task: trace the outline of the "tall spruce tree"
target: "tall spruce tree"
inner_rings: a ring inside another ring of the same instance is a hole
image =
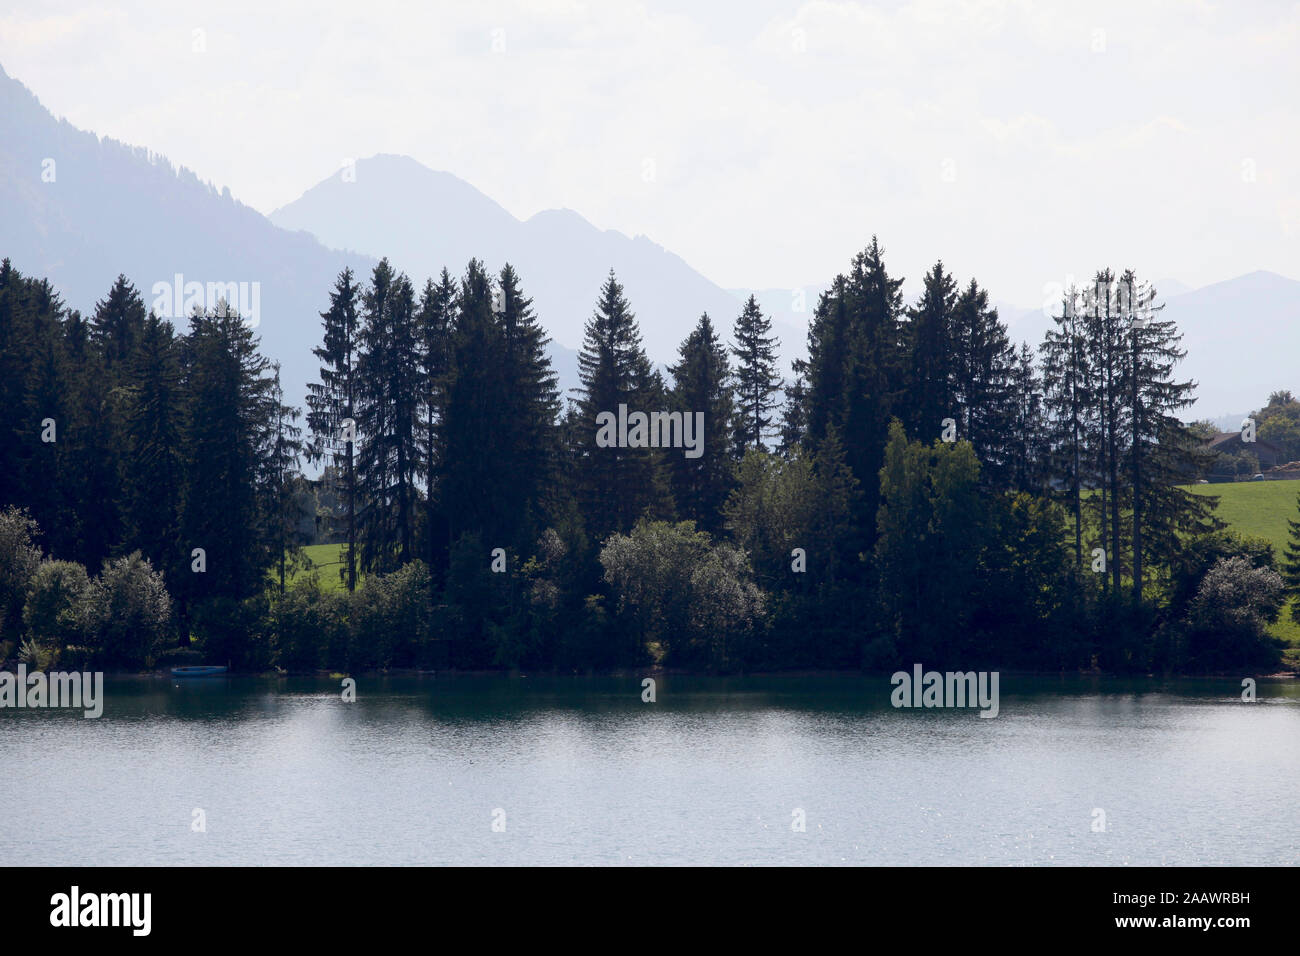
[[[126,400],[132,385],[133,371],[120,364],[109,377],[101,351],[91,335],[91,326],[72,310],[63,321],[68,399],[65,407],[69,417],[62,425],[67,484],[65,492],[68,508],[67,527],[56,531],[74,536],[72,541],[60,544],[59,555],[96,568],[115,551],[126,553],[145,544],[134,540],[125,520],[124,471],[135,464],[126,460],[123,430]]]
[[[47,280],[41,279],[28,285],[28,361],[21,417],[29,424],[25,439],[26,469],[22,472],[25,489],[25,502],[44,535],[45,544],[52,553],[84,555],[79,543],[83,524],[106,525],[115,510],[115,499],[106,503],[106,515],[97,516],[93,513],[94,503],[84,502],[79,510],[75,492],[76,466],[72,453],[83,434],[78,427],[63,327],[64,304]],[[91,534],[102,545],[108,534]]]
[[[846,353],[842,420],[838,423],[847,462],[862,490],[861,509],[857,517],[864,551],[872,550],[876,534],[876,514],[880,498],[880,471],[883,466],[888,432],[902,384],[902,278],[893,278],[886,269],[883,249],[874,236],[871,245],[855,257],[848,281],[851,323]]]
[[[844,411],[846,354],[851,331],[850,312],[851,306],[848,279],[842,274],[837,276],[831,288],[820,296],[810,324],[807,338],[809,356],[806,367],[806,411],[804,415],[807,441],[811,449],[818,446],[831,426],[842,421]]]
[[[303,490],[299,465],[303,450],[302,429],[297,423],[301,416],[300,409],[284,404],[279,363],[272,365],[272,385],[265,395],[266,407],[263,416],[264,426],[259,454],[260,472],[259,482],[264,501],[265,529],[269,548],[275,562],[278,590],[284,594],[288,567],[298,554],[301,546],[297,528],[303,516],[301,500]]]
[[[597,444],[598,415],[606,412],[618,417],[620,405],[631,411],[649,412],[654,396],[654,380],[649,360],[642,346],[638,324],[612,269],[602,288],[593,316],[587,321],[579,361],[580,386],[577,390],[577,477],[578,499],[588,534],[597,542],[616,532],[627,533],[640,516],[667,517],[672,506],[662,498],[663,481],[655,449],[618,444],[602,447]]]
[[[1186,355],[1176,323],[1159,315],[1163,306],[1152,307],[1156,290],[1143,287],[1130,269],[1119,278],[1120,300],[1128,332],[1129,415],[1132,429],[1128,451],[1132,525],[1132,598],[1135,605],[1143,603],[1146,568],[1154,567],[1166,572],[1183,548],[1185,537],[1225,527],[1213,514],[1218,499],[1194,494],[1182,487],[1191,475],[1200,473],[1207,461],[1200,442],[1178,414],[1193,404],[1195,382],[1175,380],[1173,371]]]
[[[337,481],[336,498],[341,503],[344,544],[341,574],[349,592],[356,588],[359,555],[357,518],[359,506],[356,464],[356,421],[359,395],[358,364],[360,353],[358,310],[360,292],[350,268],[345,268],[336,279],[328,310],[320,314],[324,328],[322,344],[312,350],[319,362],[319,382],[308,383],[307,422],[312,437],[306,448],[308,460],[318,463],[327,461],[329,475]]]
[[[1011,421],[1004,446],[1007,453],[1007,474],[1011,489],[1038,495],[1046,493],[1048,485],[1047,456],[1047,436],[1042,386],[1035,364],[1033,351],[1027,343],[1023,343],[1010,373]]]
[[[905,330],[908,355],[908,374],[905,397],[900,411],[908,436],[927,444],[942,433],[942,419],[957,416],[957,403],[954,395],[955,377],[952,366],[955,357],[952,339],[957,293],[955,279],[944,270],[942,262],[937,262],[924,277],[922,295],[916,306],[908,310]]]
[[[170,322],[152,314],[146,319],[132,365],[131,382],[126,395],[125,431],[127,455],[123,456],[124,512],[126,531],[125,552],[139,549],[155,569],[162,571],[170,583],[188,571],[189,562],[180,552],[179,531],[184,465],[182,447],[185,431],[185,399],[182,391],[180,360],[182,347]]]
[[[439,490],[443,509],[447,515],[451,544],[468,535],[476,535],[491,548],[508,546],[511,540],[501,537],[515,530],[506,527],[500,512],[509,494],[508,484],[511,479],[498,442],[503,441],[505,382],[502,332],[492,311],[496,301],[491,277],[480,260],[471,259],[461,280],[443,413],[440,424],[437,459],[440,469]]]
[[[558,386],[547,349],[550,340],[533,310],[532,300],[523,294],[518,274],[508,262],[500,272],[493,309],[502,343],[503,393],[497,408],[501,418],[499,453],[506,473],[504,487],[507,494],[497,515],[511,533],[511,541],[521,547],[532,545],[541,530],[546,496],[555,485],[559,436],[557,421],[560,407]]]
[[[1092,374],[1089,362],[1084,317],[1077,305],[1079,294],[1078,289],[1070,288],[1062,300],[1061,314],[1052,316],[1056,327],[1048,331],[1040,348],[1045,411],[1047,415],[1046,437],[1051,469],[1065,494],[1067,507],[1072,516],[1076,567],[1083,567],[1083,493],[1090,476],[1088,465],[1088,416],[1092,405],[1091,388]]]
[[[440,457],[438,433],[445,414],[448,379],[451,372],[457,301],[457,286],[449,271],[444,266],[436,284],[428,279],[423,290],[417,319],[420,333],[419,369],[422,382],[423,437],[420,452],[423,458],[425,477],[425,560],[431,570],[430,589],[437,588],[447,570],[449,557],[449,525],[446,511],[439,505],[438,478],[445,464]]]
[[[704,426],[702,455],[694,459],[673,454],[668,459],[674,497],[680,517],[695,521],[698,528],[715,534],[722,525],[722,509],[732,485],[732,471],[729,453],[729,430],[734,412],[727,349],[716,333],[706,312],[679,347],[679,360],[669,370],[674,380],[671,401],[673,410],[685,417],[702,413]]]
[[[772,423],[771,413],[778,405],[774,397],[783,383],[777,369],[777,350],[780,341],[771,334],[771,319],[764,315],[755,297],[751,295],[734,324],[732,353],[736,358],[734,391],[736,398],[734,440],[737,458],[742,457],[748,447],[765,450],[764,439]]]
[[[92,321],[92,336],[99,348],[107,369],[114,374],[132,359],[143,332],[147,312],[142,297],[125,276],[120,274],[105,299],[97,302]]]
[[[1105,547],[1110,590],[1116,597],[1120,593],[1122,574],[1127,563],[1123,518],[1126,500],[1131,496],[1128,471],[1124,468],[1125,450],[1132,432],[1130,393],[1130,351],[1128,344],[1129,319],[1122,313],[1113,271],[1106,269],[1097,272],[1083,302],[1086,343],[1089,351],[1088,365],[1092,374],[1090,394],[1091,402],[1087,417],[1091,466],[1100,486],[1089,500]]]
[[[414,530],[417,502],[416,476],[420,461],[417,445],[421,393],[417,361],[419,338],[415,312],[415,294],[409,278],[394,271],[385,258],[374,269],[369,287],[364,294],[357,372],[358,390],[357,428],[360,447],[356,462],[358,493],[364,503],[357,517],[362,569],[384,574],[395,570],[414,558]]]
[[[267,536],[262,461],[267,413],[275,385],[270,363],[258,350],[258,340],[236,310],[222,303],[206,312],[194,309],[185,343],[184,382],[187,404],[184,452],[185,481],[180,540],[181,560],[190,562],[190,570],[173,583],[183,627],[192,607],[213,599],[242,600],[263,591],[267,573],[278,556],[271,553]]]
[[[806,440],[808,430],[807,413],[807,383],[808,363],[806,359],[798,358],[792,361],[791,365],[794,379],[784,385],[785,401],[782,412],[781,438],[777,450],[784,456],[790,457]]]
[[[989,306],[988,293],[972,279],[958,297],[954,308],[952,374],[952,387],[960,412],[958,416],[958,438],[969,441],[981,463],[980,476],[986,486],[1002,491],[1010,486],[1008,454],[1004,444],[1014,412],[1010,384],[1015,355],[1004,324],[998,319],[997,311]]]
[[[1291,603],[1291,616],[1296,623],[1300,624],[1300,495],[1297,495],[1297,518],[1288,519],[1288,539],[1281,562],[1281,570],[1287,597]]]

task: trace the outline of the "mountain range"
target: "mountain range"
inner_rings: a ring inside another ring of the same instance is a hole
[[[577,385],[577,350],[603,281],[613,268],[638,317],[648,354],[659,365],[675,361],[677,346],[706,310],[724,336],[751,291],[772,317],[785,364],[805,350],[806,325],[822,287],[724,289],[648,238],[597,228],[571,209],[546,210],[523,221],[452,173],[430,170],[408,156],[376,155],[327,178],[267,217],[155,153],[86,132],[50,114],[27,88],[0,69],[0,253],[26,274],[50,278],[70,306],[88,314],[119,273],[127,274],[151,305],[155,284],[183,281],[259,283],[258,330],[266,353],[281,364],[286,397],[299,403],[317,372],[312,354],[334,277],[346,266],[365,276],[382,255],[419,284],[445,267],[458,276],[471,256],[480,258],[494,271],[510,261],[553,340],[551,356],[565,391]],[[1199,381],[1194,417],[1220,418],[1258,408],[1275,388],[1300,389],[1300,282],[1273,273],[1257,272],[1197,289],[1159,281],[1168,316],[1178,320],[1189,355],[1179,374]],[[1040,310],[1003,305],[999,311],[1016,339],[1039,343],[1050,320]],[[919,275],[907,283],[912,296],[919,291]]]

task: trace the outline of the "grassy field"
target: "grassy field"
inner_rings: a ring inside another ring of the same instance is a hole
[[[1234,532],[1266,539],[1273,545],[1275,557],[1280,561],[1285,550],[1288,538],[1288,521],[1297,518],[1297,496],[1300,492],[1300,480],[1241,482],[1195,486],[1190,489],[1197,493],[1216,495],[1221,499],[1216,513]],[[1286,653],[1287,662],[1294,666],[1300,665],[1300,626],[1292,619],[1288,610],[1284,609],[1279,620],[1271,629],[1271,633],[1286,640],[1291,646]]]
[[[342,564],[343,545],[337,544],[319,544],[305,547],[303,551],[311,562],[312,568],[300,570],[290,576],[290,583],[308,574],[318,574],[321,590],[335,590],[344,587],[339,574]]]

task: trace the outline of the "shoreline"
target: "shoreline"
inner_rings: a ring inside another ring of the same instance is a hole
[[[889,677],[895,672],[890,670],[826,669],[763,670],[723,673],[651,666],[643,669],[622,669],[589,671],[523,670],[425,670],[410,668],[345,672],[322,669],[314,671],[230,671],[220,674],[180,678],[172,675],[168,669],[141,671],[101,671],[108,678],[155,678],[171,680],[211,680],[223,678],[297,679],[392,678],[511,678],[521,680],[532,678],[615,678],[676,677],[725,679],[778,678]],[[1237,672],[1183,673],[1158,674],[1091,671],[1052,671],[1013,669],[995,669],[1003,678],[1134,680],[1166,681],[1177,680],[1240,680],[1246,678],[1271,681],[1300,680],[1300,672],[1284,671],[1262,674]],[[17,663],[5,662],[0,670],[16,674]]]

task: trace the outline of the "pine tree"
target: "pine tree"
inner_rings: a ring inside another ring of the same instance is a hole
[[[734,443],[738,459],[748,447],[765,450],[764,438],[772,422],[770,412],[778,406],[773,397],[781,388],[781,378],[777,371],[776,351],[780,341],[771,334],[771,320],[762,311],[752,294],[734,324],[732,353],[736,359],[735,377],[736,415]]]
[[[146,320],[132,364],[131,381],[126,400],[125,429],[127,455],[123,456],[126,537],[125,552],[138,549],[171,582],[188,571],[188,561],[180,557],[179,530],[183,476],[184,397],[181,390],[180,347],[171,323],[151,314]]]
[[[340,478],[337,493],[342,505],[344,530],[343,579],[349,591],[354,590],[357,582],[358,544],[357,516],[359,505],[356,469],[356,445],[354,441],[359,393],[358,366],[360,351],[358,315],[359,288],[353,283],[353,274],[350,268],[341,272],[330,295],[330,308],[321,314],[324,330],[322,345],[312,349],[320,363],[319,382],[308,384],[307,421],[312,438],[306,449],[308,460],[315,462],[327,461],[331,472]]]
[[[641,344],[641,331],[612,269],[602,288],[595,311],[586,324],[579,364],[580,387],[577,391],[578,498],[588,533],[599,542],[613,532],[627,533],[639,517],[648,512],[652,517],[666,517],[672,508],[661,496],[662,482],[654,449],[643,447],[601,447],[597,445],[597,416],[602,413],[618,414],[620,405],[626,405],[628,412],[650,410],[648,402],[654,401],[652,368]]]
[[[1010,381],[1016,355],[1004,325],[999,321],[996,310],[989,307],[988,293],[972,280],[958,297],[955,305],[953,328],[952,389],[959,408],[957,438],[969,441],[981,463],[981,480],[989,487],[1002,491],[1010,486],[1005,442],[1014,412]]]
[[[1095,522],[1104,541],[1111,593],[1118,596],[1126,560],[1122,518],[1124,502],[1132,493],[1124,463],[1124,448],[1132,431],[1130,397],[1130,351],[1127,344],[1128,321],[1120,310],[1113,273],[1106,269],[1098,272],[1084,302],[1084,333],[1088,351],[1088,364],[1092,374],[1090,394],[1091,404],[1087,418],[1091,465],[1100,485],[1099,492],[1089,500],[1094,506]]]
[[[706,312],[679,347],[679,361],[668,369],[675,380],[670,403],[684,418],[703,412],[704,429],[702,454],[697,458],[673,455],[668,458],[674,497],[681,517],[693,520],[701,530],[717,533],[722,523],[721,512],[732,484],[731,464],[728,452],[733,405],[727,349],[715,332]]]
[[[1191,493],[1182,486],[1188,475],[1199,473],[1207,461],[1195,436],[1178,414],[1193,404],[1194,382],[1174,380],[1173,371],[1186,355],[1175,321],[1159,318],[1160,307],[1151,308],[1152,293],[1144,293],[1131,269],[1120,277],[1129,349],[1129,410],[1132,431],[1128,449],[1132,523],[1132,595],[1134,605],[1142,604],[1146,565],[1168,568],[1183,548],[1186,536],[1224,528],[1224,524],[1212,515],[1218,499]]]
[[[61,537],[66,531],[72,539],[58,544],[59,554],[95,569],[114,552],[129,553],[134,547],[125,538],[122,470],[129,465],[124,454],[122,403],[131,383],[130,371],[119,369],[110,381],[101,352],[92,339],[90,325],[74,310],[63,321],[64,349],[67,365],[64,376],[68,393],[65,407],[68,417],[60,426],[65,460],[67,464],[65,498],[68,509],[65,528],[56,529]]]
[[[95,520],[89,510],[79,511],[73,490],[75,483],[74,465],[70,453],[79,430],[74,418],[75,407],[71,400],[70,375],[62,324],[64,309],[62,301],[47,280],[38,280],[28,287],[29,341],[28,365],[22,417],[29,424],[25,435],[27,466],[23,473],[24,495],[22,499],[43,533],[47,547],[52,553],[69,554],[76,552],[83,520]],[[51,423],[54,441],[44,441],[46,422]]]
[[[279,363],[272,365],[273,386],[265,394],[266,407],[262,417],[265,424],[259,453],[260,471],[259,482],[263,499],[268,544],[276,565],[278,589],[283,594],[286,586],[287,566],[301,548],[296,529],[303,514],[300,502],[301,490],[299,464],[303,450],[302,429],[296,424],[301,416],[300,409],[284,404]]]
[[[1048,483],[1047,464],[1047,439],[1042,387],[1035,365],[1033,352],[1027,343],[1023,342],[1010,375],[1010,387],[1012,418],[1004,447],[1008,455],[1006,466],[1011,489],[1038,495],[1046,492]]]
[[[427,279],[422,295],[417,317],[420,334],[420,373],[422,381],[423,439],[420,451],[424,464],[425,478],[425,559],[431,571],[431,588],[436,588],[446,571],[449,557],[449,526],[446,512],[438,506],[437,478],[445,463],[440,458],[438,433],[445,414],[448,379],[452,368],[457,296],[456,282],[447,269],[443,267],[437,285]]]
[[[1281,571],[1288,599],[1291,603],[1291,614],[1294,621],[1300,625],[1300,495],[1297,495],[1297,519],[1288,519],[1288,540],[1281,563]]]
[[[146,319],[146,311],[142,297],[125,276],[120,274],[105,299],[97,302],[92,322],[92,337],[98,346],[110,374],[116,375],[133,357],[142,334]]]
[[[806,441],[808,429],[807,414],[808,397],[807,392],[808,363],[806,359],[794,359],[791,364],[795,379],[783,386],[785,401],[782,412],[781,439],[777,450],[784,456],[789,457]]]
[[[531,546],[540,532],[544,497],[553,486],[558,457],[559,391],[547,349],[551,340],[532,309],[532,300],[523,295],[517,273],[508,262],[500,272],[494,311],[502,343],[503,393],[498,408],[502,421],[498,436],[508,495],[497,515],[511,535],[510,540],[521,547]]]
[[[268,360],[260,354],[256,337],[236,311],[221,304],[207,312],[194,311],[185,343],[184,380],[187,408],[183,456],[185,475],[180,541],[181,561],[191,561],[190,570],[172,584],[181,604],[182,627],[191,607],[214,598],[239,601],[263,591],[266,574],[277,558],[268,547],[262,486],[263,464],[261,460],[268,408],[275,385]],[[202,549],[205,570],[198,574],[196,549]]]
[[[902,379],[902,279],[889,276],[884,261],[884,250],[873,236],[872,244],[855,258],[849,278],[849,295],[851,324],[847,350],[842,422],[838,423],[847,461],[862,490],[861,509],[857,519],[864,550],[870,550],[876,535],[876,513],[880,498],[880,470],[883,466],[885,447]]]
[[[362,569],[383,574],[394,571],[414,558],[414,524],[418,494],[414,485],[420,460],[417,448],[419,408],[422,398],[417,363],[419,336],[415,314],[415,293],[407,276],[395,273],[385,258],[374,269],[370,286],[363,296],[363,319],[359,335],[360,349],[357,366],[357,429],[360,445],[356,466],[359,498],[364,502],[357,516]]]
[[[844,275],[838,275],[831,289],[820,296],[809,326],[808,343],[806,413],[802,416],[806,421],[806,436],[810,447],[815,448],[822,441],[831,425],[842,422],[844,411],[846,358],[850,334],[850,297],[848,281]]]
[[[438,435],[439,491],[442,507],[447,517],[451,544],[468,535],[475,534],[490,547],[506,547],[510,541],[501,537],[507,531],[499,511],[508,497],[510,476],[499,454],[505,401],[504,342],[493,312],[494,294],[491,278],[480,261],[472,258],[461,279],[443,413]]]
[[[942,262],[937,262],[924,279],[922,295],[916,306],[909,310],[905,333],[908,356],[908,374],[906,394],[901,411],[907,434],[925,444],[942,434],[942,419],[957,416],[957,404],[954,394],[955,376],[951,365],[955,357],[952,339],[957,293],[955,280],[944,269]]]
[[[1083,317],[1076,307],[1078,292],[1072,288],[1063,299],[1061,314],[1053,317],[1056,328],[1048,331],[1040,348],[1045,409],[1047,416],[1046,436],[1052,473],[1056,475],[1066,494],[1068,507],[1073,519],[1074,543],[1076,567],[1083,567],[1083,491],[1088,478],[1088,416],[1092,401],[1091,386],[1092,375],[1088,360]]]

